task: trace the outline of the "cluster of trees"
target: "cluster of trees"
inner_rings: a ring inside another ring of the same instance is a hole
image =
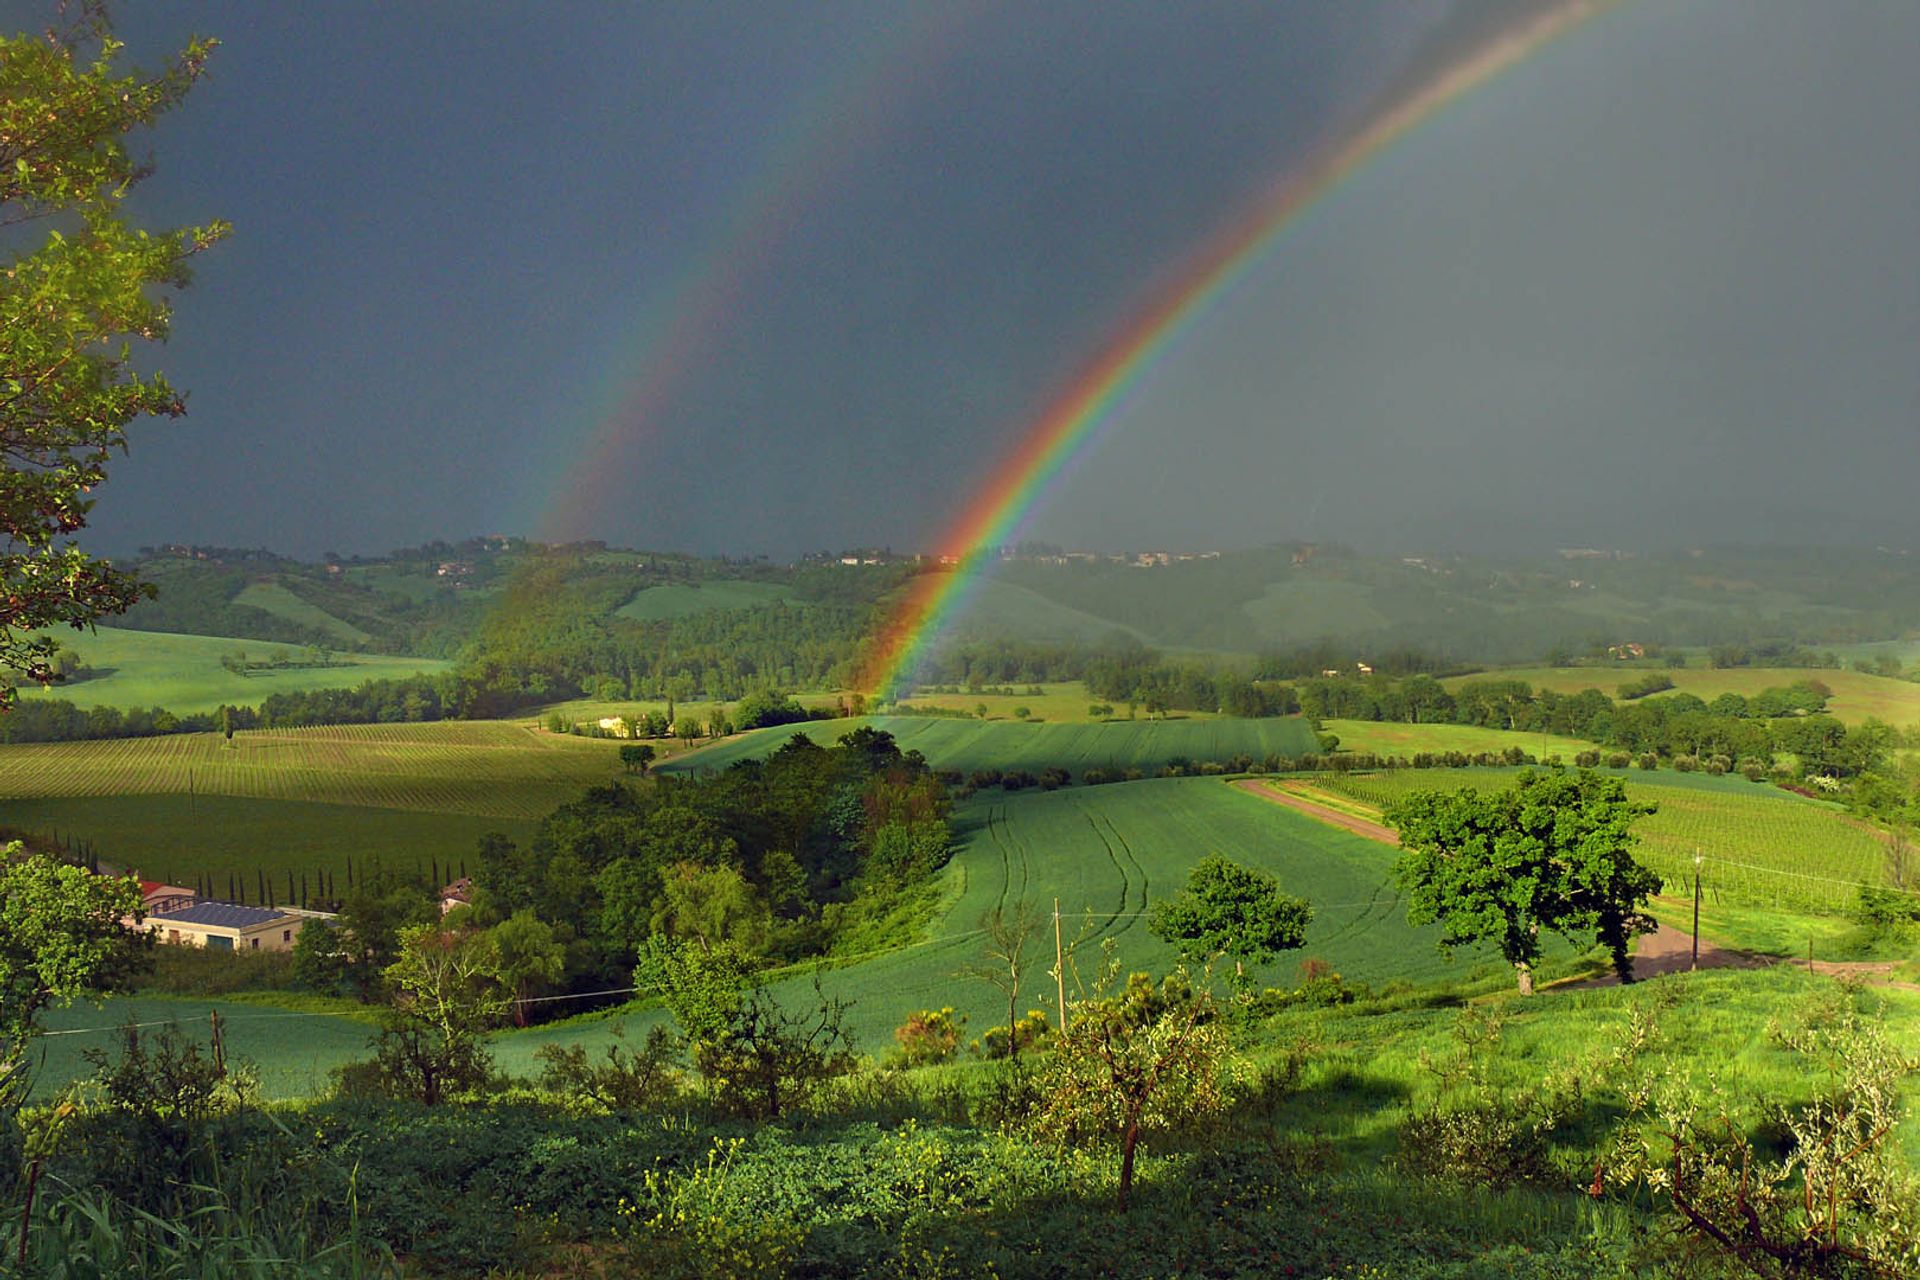
[[[1851,729],[1823,712],[1831,691],[1817,680],[1799,681],[1749,697],[1728,693],[1710,702],[1688,693],[1645,696],[1620,704],[1595,688],[1568,695],[1509,679],[1470,680],[1450,689],[1427,675],[1397,680],[1378,677],[1304,680],[1295,689],[1302,712],[1312,717],[1419,723],[1447,723],[1585,738],[1636,756],[1651,753],[1664,758],[1724,761],[1727,769],[1747,760],[1770,766],[1777,753],[1795,756],[1804,774],[1848,778],[1874,768],[1899,736],[1892,729],[1872,722]]]
[[[597,787],[550,815],[524,847],[496,834],[482,842],[471,907],[456,913],[458,923],[480,932],[504,927],[549,933],[563,958],[556,973],[539,977],[540,987],[556,994],[621,985],[653,943],[729,949],[751,966],[820,953],[878,918],[946,861],[950,845],[948,790],[915,753],[902,753],[889,734],[863,728],[824,748],[799,733],[766,760],[741,762],[720,773],[695,777],[650,777],[637,784]],[[343,902],[336,943],[328,944],[326,928],[302,933],[303,952],[332,945],[346,968],[312,968],[310,985],[333,986],[381,967],[361,962],[356,952],[391,963],[392,921],[411,922],[428,901],[417,885],[396,883],[365,875]]]
[[[351,660],[341,658],[325,645],[315,643],[298,650],[285,648],[250,655],[244,647],[237,647],[221,656],[221,666],[230,673],[244,677],[256,671],[267,671],[322,668],[351,665]]]

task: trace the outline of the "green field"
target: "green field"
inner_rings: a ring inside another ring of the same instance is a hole
[[[219,1011],[228,1060],[244,1060],[258,1069],[262,1095],[271,1098],[301,1097],[325,1091],[333,1068],[369,1056],[368,1046],[377,1030],[365,1020],[322,1013],[297,1012],[265,1004],[142,996],[112,998],[49,1011],[41,1020],[47,1033],[35,1042],[35,1054],[45,1053],[45,1063],[35,1074],[36,1091],[47,1096],[65,1082],[91,1074],[85,1051],[98,1051],[117,1057],[121,1047],[112,1032],[132,1020],[153,1035],[165,1024],[172,1024],[203,1047],[209,1042],[209,1014]]]
[[[1120,635],[1145,642],[1149,638],[1135,628],[1052,599],[1028,587],[991,576],[976,582],[954,624],[957,635],[1018,639],[1031,642],[1098,644]]]
[[[1656,803],[1659,811],[1637,823],[1642,861],[1665,876],[1672,891],[1691,881],[1696,851],[1705,858],[1705,881],[1715,901],[1817,912],[1843,912],[1854,902],[1859,882],[1882,883],[1884,843],[1878,833],[1830,805],[1743,780],[1662,772],[1652,775],[1624,772],[1631,798]],[[1483,791],[1509,786],[1515,771],[1471,770],[1409,770],[1390,773],[1321,776],[1315,785],[1381,807],[1415,790],[1475,787]]]
[[[1291,985],[1303,958],[1327,959],[1349,980],[1378,984],[1394,979],[1506,977],[1497,957],[1463,952],[1450,962],[1436,950],[1437,930],[1408,927],[1403,904],[1386,877],[1395,852],[1381,844],[1324,825],[1210,778],[1182,778],[998,797],[984,792],[956,810],[960,845],[945,874],[946,904],[921,943],[821,975],[825,993],[854,1001],[848,1020],[862,1050],[879,1054],[891,1045],[891,1033],[911,1010],[951,1006],[968,1016],[970,1036],[1005,1020],[1004,998],[986,983],[958,975],[979,953],[978,919],[984,911],[1024,899],[1049,912],[1058,896],[1069,942],[1080,939],[1076,963],[1090,976],[1102,939],[1113,938],[1129,968],[1163,971],[1178,962],[1174,952],[1149,933],[1141,916],[1153,902],[1181,888],[1190,865],[1212,852],[1275,873],[1288,891],[1312,900],[1317,911],[1303,948],[1256,972],[1262,982]],[[504,1069],[532,1073],[534,1051],[544,1042],[604,1042],[608,1025],[592,1022],[502,1036],[495,1046]],[[1052,930],[1047,928],[1042,956],[1021,996],[1021,1009],[1052,1007],[1054,983],[1043,971],[1051,964]],[[796,978],[776,988],[797,1001],[811,997],[811,978]]]
[[[783,726],[741,735],[663,765],[663,770],[724,768],[739,759],[760,757],[777,749],[798,731],[825,745],[862,724],[893,734],[903,750],[919,750],[934,767],[966,771],[988,768],[1030,770],[1059,766],[1078,774],[1090,767],[1156,769],[1172,760],[1223,761],[1242,754],[1258,759],[1272,753],[1296,755],[1316,749],[1311,727],[1301,718],[1241,719],[1226,718],[1067,724],[969,720],[904,716],[875,716],[798,726]]]
[[[432,659],[362,655],[345,656],[344,665],[256,672],[242,677],[221,667],[221,658],[243,648],[257,661],[279,653],[301,654],[298,647],[267,642],[100,627],[93,633],[57,632],[60,642],[77,653],[85,665],[100,673],[92,678],[44,689],[27,684],[21,696],[65,699],[81,706],[162,707],[179,715],[211,712],[223,704],[254,706],[273,693],[326,688],[351,688],[373,679],[388,679],[447,670],[451,663]]]
[[[1601,749],[1598,744],[1575,738],[1447,724],[1414,724],[1330,719],[1323,721],[1324,729],[1340,738],[1340,750],[1381,755],[1409,757],[1419,752],[1499,753],[1516,746],[1539,759],[1555,753],[1570,763],[1578,752]]]
[[[282,800],[207,795],[149,794],[0,801],[0,825],[19,832],[87,841],[105,862],[138,870],[144,878],[189,884],[200,871],[215,876],[217,892],[225,893],[225,874],[238,873],[247,901],[256,897],[256,867],[280,877],[273,889],[277,903],[285,900],[284,874],[331,871],[344,889],[344,871],[349,859],[360,865],[373,858],[392,868],[407,870],[474,864],[478,840],[493,831],[521,841],[531,836],[537,824],[531,819]]]
[[[1012,687],[1016,691],[1013,696],[963,691],[959,693],[935,693],[924,689],[916,690],[905,700],[916,708],[939,708],[977,715],[980,707],[985,706],[988,719],[1007,720],[1016,718],[1016,708],[1026,707],[1032,719],[1055,723],[1094,723],[1088,708],[1101,701],[1088,694],[1083,684],[1077,681],[1041,684],[1042,694],[1038,696],[1028,694],[1029,685],[1020,684],[995,687]],[[1103,717],[1101,721],[1126,718],[1127,705],[1124,701],[1114,704],[1116,717]],[[1178,712],[1183,719],[1212,719],[1212,713]]]
[[[554,714],[578,724],[594,724],[603,718],[629,717],[637,719],[653,712],[665,713],[668,705],[664,700],[576,698],[544,705],[516,714],[516,722],[536,727],[543,726]],[[710,700],[689,700],[676,703],[673,708],[675,719],[693,717],[704,726],[716,707],[732,707],[733,703]],[[793,694],[793,700],[805,708],[835,707],[846,695],[834,692]],[[655,741],[656,750],[664,752],[674,747],[670,742]]]
[[[1730,692],[1750,697],[1769,688],[1783,688],[1799,681],[1818,680],[1833,690],[1828,712],[1845,723],[1856,724],[1870,717],[1902,727],[1920,724],[1920,683],[1842,670],[1785,668],[1743,668],[1713,669],[1657,669],[1672,678],[1676,692],[1690,693],[1710,702],[1720,694]],[[1591,687],[1616,698],[1620,686],[1656,672],[1646,667],[1592,668],[1529,667],[1493,670],[1443,681],[1450,688],[1467,681],[1510,679],[1523,681],[1536,688],[1571,694]]]
[[[188,794],[323,803],[509,818],[539,818],[592,783],[604,782],[620,771],[615,743],[541,733],[507,722],[445,722],[418,724],[339,726],[239,732],[230,747],[217,733],[0,747],[0,799]]]
[[[230,870],[343,868],[349,855],[409,866],[468,857],[480,835],[496,829],[524,837],[538,819],[590,786],[620,775],[616,743],[548,734],[501,721],[413,724],[238,732],[231,749],[215,734],[0,747],[0,826],[90,840],[104,857],[186,878],[201,870],[220,875]]]
[[[670,584],[642,589],[616,611],[616,616],[641,621],[655,621],[687,616],[710,611],[755,608],[782,602],[794,603],[793,590],[785,584],[737,580],[716,580],[700,584]]]
[[[331,635],[336,642],[352,645],[362,644],[372,638],[368,633],[294,594],[282,584],[254,582],[247,585],[234,599],[235,604],[255,608],[283,619]]]

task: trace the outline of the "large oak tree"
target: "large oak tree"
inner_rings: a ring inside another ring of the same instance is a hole
[[[1416,792],[1387,810],[1386,819],[1399,830],[1404,851],[1394,871],[1410,898],[1409,919],[1412,924],[1440,923],[1442,949],[1489,942],[1515,967],[1521,992],[1530,994],[1544,930],[1606,946],[1622,981],[1632,981],[1631,939],[1656,927],[1642,907],[1661,887],[1661,877],[1634,861],[1632,822],[1654,808],[1628,799],[1623,781],[1584,770],[1575,773],[1522,771],[1513,788],[1483,796],[1474,789]]]

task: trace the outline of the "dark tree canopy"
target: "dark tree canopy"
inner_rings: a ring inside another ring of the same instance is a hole
[[[1473,789],[1416,792],[1387,810],[1387,820],[1399,829],[1404,850],[1394,872],[1410,896],[1409,921],[1415,924],[1440,923],[1442,949],[1483,942],[1493,944],[1518,972],[1521,991],[1531,991],[1531,972],[1541,956],[1541,930],[1552,930],[1573,941],[1606,944],[1624,981],[1632,978],[1627,948],[1633,937],[1655,927],[1641,907],[1662,885],[1659,877],[1633,860],[1631,823],[1654,808],[1628,799],[1623,781],[1584,770],[1522,771],[1512,789],[1483,796]]]

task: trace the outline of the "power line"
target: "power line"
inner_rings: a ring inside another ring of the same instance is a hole
[[[1711,856],[1701,859],[1705,862],[1740,868],[1747,870],[1851,888],[1866,886],[1865,880],[1844,880],[1735,861]],[[1920,897],[1920,891],[1888,886],[1880,887],[1882,891],[1916,897]]]

